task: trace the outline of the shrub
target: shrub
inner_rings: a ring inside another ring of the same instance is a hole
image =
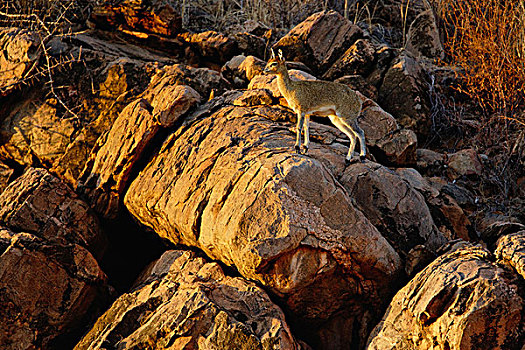
[[[438,11],[445,24],[446,46],[447,52],[452,61],[460,67],[461,90],[466,93],[472,98],[488,113],[497,113],[500,117],[513,120],[524,126],[525,117],[518,112],[523,109],[525,98],[525,7],[523,0],[438,0]]]

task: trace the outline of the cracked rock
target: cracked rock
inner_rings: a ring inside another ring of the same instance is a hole
[[[170,136],[160,151],[132,183],[123,201],[131,214],[162,237],[176,243],[200,248],[210,257],[235,266],[244,277],[257,281],[279,298],[288,310],[294,314],[297,325],[325,324],[318,329],[336,327],[331,331],[310,332],[306,336],[325,348],[335,349],[351,341],[363,342],[369,325],[361,319],[365,313],[374,315],[378,308],[364,305],[382,305],[386,294],[391,292],[390,282],[396,277],[401,268],[399,255],[366,217],[352,203],[346,192],[322,163],[314,159],[290,152],[295,137],[288,129],[257,114],[259,107],[240,107],[228,106],[203,119],[198,119]],[[323,149],[312,143],[312,151],[319,152]],[[330,300],[330,303],[317,303],[312,300]],[[345,322],[335,322],[343,313]]]
[[[418,274],[402,289],[394,297],[383,319],[371,334],[367,349],[387,350],[392,349],[436,349],[436,345],[441,349],[477,350],[484,349],[521,349],[524,340],[523,297],[519,292],[519,283],[518,276],[503,269],[495,263],[492,255],[482,248],[463,243],[461,247],[440,257]]]
[[[272,303],[269,297],[260,287],[239,277],[227,277],[217,263],[209,263],[190,251],[172,250],[165,253],[142,273],[131,291],[120,296],[77,345],[74,349],[98,349],[102,348],[125,349],[167,348],[176,349],[247,349],[260,350],[287,349],[292,350],[300,348],[291,333],[280,308]]]

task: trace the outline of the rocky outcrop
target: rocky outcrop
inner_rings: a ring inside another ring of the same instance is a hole
[[[115,121],[108,133],[99,138],[95,146],[79,180],[77,189],[90,203],[93,209],[106,218],[116,218],[119,210],[119,204],[133,167],[141,158],[144,152],[161,129],[173,126],[175,122],[201,99],[200,95],[190,87],[185,85],[163,86],[160,90],[158,85],[154,85],[153,91],[147,91],[147,95],[152,97],[152,106],[144,99],[139,99],[127,106]]]
[[[224,64],[225,63],[238,53],[237,43],[224,34],[213,31],[208,31],[200,33],[183,33],[178,36],[202,59],[220,64]]]
[[[254,76],[263,74],[263,70],[266,64],[264,61],[253,56],[238,55],[234,57],[223,66],[220,73],[237,88],[245,88]]]
[[[521,282],[514,273],[510,273],[495,263],[491,253],[482,248],[460,243],[454,250],[438,258],[397,293],[390,305],[383,319],[371,335],[367,349],[433,349],[437,343],[442,349],[521,349],[523,338],[522,330],[524,325],[523,312],[524,300],[518,289]]]
[[[331,80],[346,75],[356,75],[367,76],[372,70],[375,59],[376,50],[373,44],[369,40],[363,39],[359,39],[328,69],[323,76],[324,79]]]
[[[258,281],[279,298],[300,324],[339,327],[327,340],[328,330],[308,335],[318,344],[330,344],[326,348],[337,348],[350,341],[362,341],[368,326],[360,321],[365,313],[375,313],[373,308],[365,310],[359,300],[366,300],[366,304],[381,306],[384,295],[389,293],[389,281],[395,279],[401,266],[398,254],[369,221],[352,203],[345,191],[321,163],[315,159],[290,153],[295,137],[285,128],[259,116],[259,106],[251,107],[224,107],[211,116],[198,119],[169,137],[158,154],[132,183],[123,201],[132,215],[163,237],[175,242],[200,248],[209,256],[236,267],[244,277]],[[326,304],[311,303],[310,300],[332,300]],[[344,322],[334,320],[345,313]],[[312,144],[312,152],[317,152],[316,146]]]
[[[411,56],[405,53],[397,58],[386,72],[379,90],[379,96],[378,103],[387,111],[392,114],[403,127],[411,129],[415,131],[419,137],[423,138],[428,136],[431,121],[428,117],[430,109],[428,98],[428,88],[425,84],[427,79],[426,74],[418,62]]]
[[[116,349],[161,348],[194,349],[300,349],[286,324],[283,312],[275,305],[261,288],[241,278],[225,276],[220,266],[216,263],[209,263],[192,252],[176,250],[164,253],[161,258],[150,265],[137,280],[132,291],[120,296],[77,345],[75,349],[95,349],[110,347]]]
[[[74,342],[82,331],[82,326],[98,315],[108,296],[107,279],[92,255],[80,245],[44,239],[45,235],[37,232],[40,236],[23,232],[16,233],[0,226],[0,302],[0,348],[8,350],[71,348]]]
[[[29,84],[30,80],[26,79],[32,72],[36,73],[35,68],[42,52],[39,39],[37,33],[18,28],[0,28],[0,65],[2,74],[0,76],[0,97],[8,94],[14,89],[18,87],[20,83]]]
[[[136,35],[140,37],[149,33],[167,36],[173,36],[180,32],[182,25],[182,21],[180,16],[180,12],[164,1],[150,0],[125,0],[116,2],[112,1],[106,1],[100,2],[100,5],[94,7],[91,16],[90,21],[95,25],[100,28],[108,30],[118,30],[127,34]],[[138,35],[139,32],[144,35]]]
[[[503,236],[498,240],[496,249],[494,253],[498,261],[510,267],[518,273],[523,278],[525,278],[525,230],[521,230],[521,231],[511,234]]]
[[[15,232],[26,232],[48,241],[58,242],[62,244],[70,243],[79,245],[87,249],[97,258],[103,255],[107,242],[105,237],[101,231],[97,218],[85,202],[81,201],[78,197],[67,185],[44,169],[31,168],[8,186],[0,196],[0,225],[6,227]]]
[[[299,61],[308,65],[313,72],[321,75],[348,49],[359,39],[363,36],[363,32],[359,27],[343,17],[334,10],[326,12],[320,12],[312,15],[294,28],[274,45],[274,49],[282,49],[283,53],[287,60]]]
[[[377,227],[380,231],[398,251],[406,254],[417,245],[424,245],[430,250],[436,252],[447,240],[438,230],[423,196],[400,176],[390,169],[374,163],[361,163],[347,168],[340,180],[356,203],[373,225]]]
[[[448,159],[446,163],[449,169],[448,174],[451,179],[456,179],[462,176],[480,176],[483,170],[483,166],[476,151],[472,149],[465,149],[452,154],[448,155]]]

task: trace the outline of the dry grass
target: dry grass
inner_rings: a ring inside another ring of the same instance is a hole
[[[219,31],[227,30],[228,27],[241,24],[248,20],[255,20],[273,29],[281,29],[288,30],[303,20],[309,15],[318,11],[330,9],[333,1],[305,0],[285,0],[281,1],[265,0],[181,0],[182,11],[184,15],[183,22],[186,28],[194,30],[201,30],[204,28],[212,28]]]
[[[525,116],[521,115],[525,101],[525,5],[523,0],[440,0],[438,10],[447,27],[446,36],[446,44],[447,52],[454,63],[460,66],[461,90],[466,93],[480,105],[488,115],[495,113],[496,118],[513,121],[525,128]]]

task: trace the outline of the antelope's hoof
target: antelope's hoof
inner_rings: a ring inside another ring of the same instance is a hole
[[[352,159],[345,158],[345,165],[347,166],[349,165],[357,162],[357,159],[354,157],[350,158]]]
[[[302,154],[307,154],[309,149],[309,147],[307,146],[303,146],[303,149]]]
[[[361,163],[364,163],[366,158],[365,155],[360,155],[360,157],[359,158]]]
[[[301,151],[300,146],[296,146],[298,145],[294,146],[295,153],[300,154],[301,154]]]

